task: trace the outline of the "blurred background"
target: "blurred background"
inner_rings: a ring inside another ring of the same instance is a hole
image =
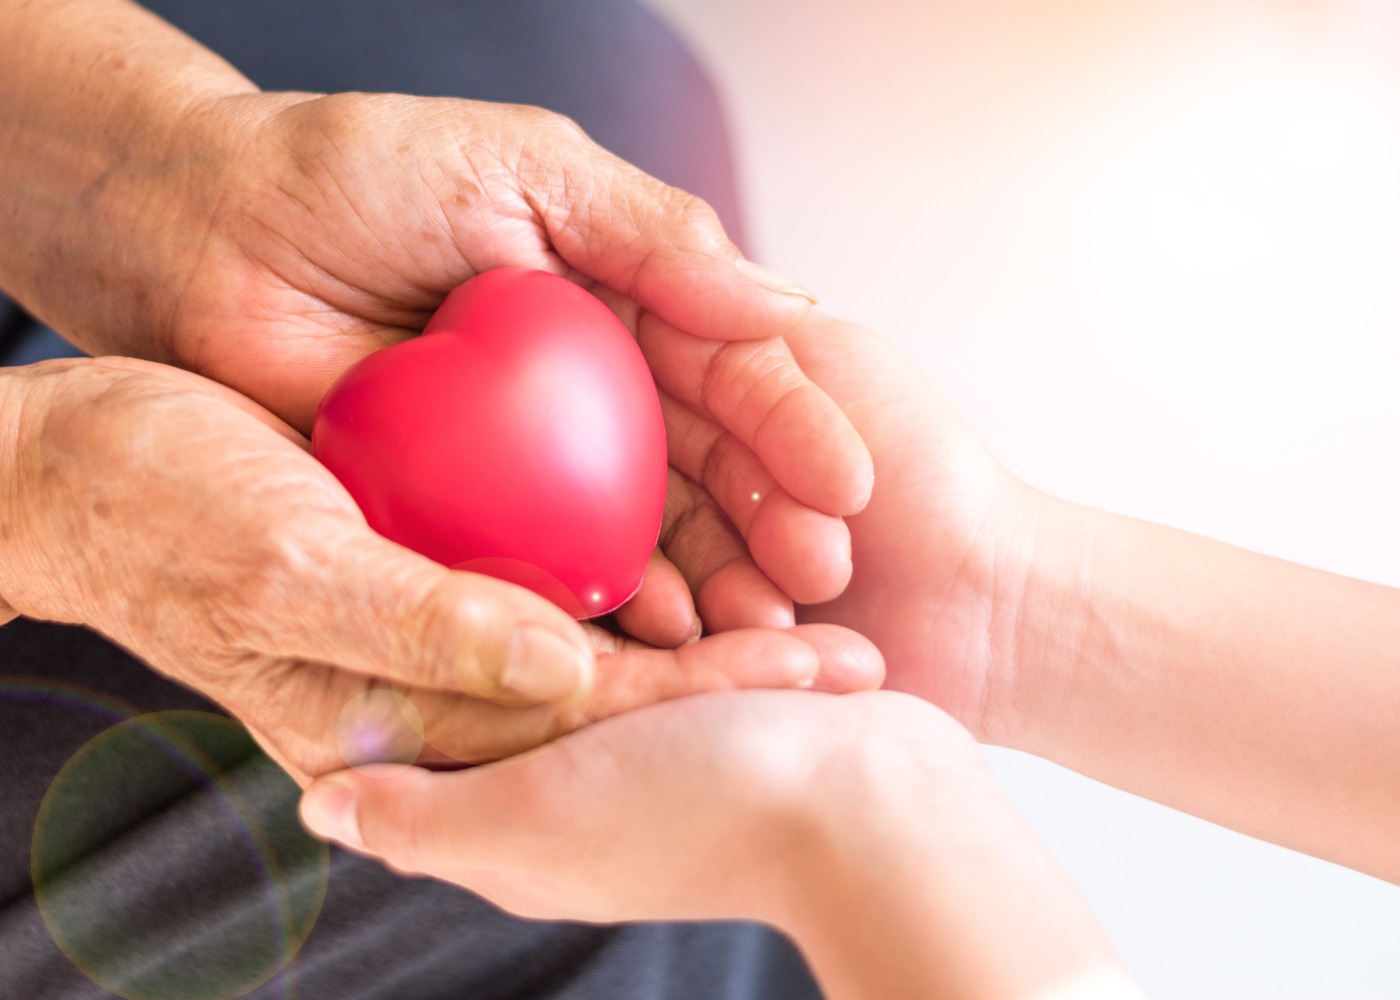
[[[1378,0],[648,0],[693,43],[721,88],[736,134],[755,257],[816,290],[827,309],[871,325],[915,362],[1014,471],[1043,489],[1089,504],[1182,527],[1278,556],[1399,587],[1400,580],[1400,87],[1400,3]],[[1166,998],[1400,998],[1400,888],[1216,828],[1010,751],[993,751],[994,764],[1020,807],[1074,876],[1149,995]]]

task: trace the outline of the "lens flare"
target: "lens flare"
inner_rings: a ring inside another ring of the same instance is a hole
[[[40,807],[31,843],[31,873],[39,911],[54,941],[80,971],[108,991],[129,1000],[233,1000],[284,971],[308,937],[322,906],[329,874],[329,848],[304,833],[295,813],[300,791],[234,720],[205,712],[169,711],[138,716],[109,727],[76,752],[55,777]],[[152,848],[157,846],[168,873],[152,867]],[[281,977],[286,996],[292,993],[291,975]]]
[[[336,728],[337,749],[348,767],[356,768],[368,764],[398,764],[405,768],[411,766],[419,757],[424,747],[424,721],[419,711],[407,697],[390,689],[381,688],[364,691],[351,700],[340,713]],[[375,773],[384,774],[384,769],[378,767]]]

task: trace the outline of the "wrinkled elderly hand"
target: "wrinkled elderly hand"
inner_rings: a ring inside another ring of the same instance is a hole
[[[710,630],[793,623],[792,603],[834,598],[850,576],[849,538],[839,518],[861,509],[872,489],[870,455],[840,409],[805,377],[787,352],[770,348],[809,311],[807,292],[743,260],[708,205],[635,169],[597,146],[566,118],[535,108],[403,95],[264,93],[217,56],[123,0],[81,0],[62,4],[0,4],[0,34],[13,40],[0,72],[0,128],[8,152],[0,161],[0,207],[10,238],[0,241],[0,285],[91,353],[141,357],[184,367],[239,390],[305,434],[324,391],[341,372],[371,351],[416,334],[449,290],[483,270],[511,263],[566,274],[634,318],[643,309],[713,346],[704,363],[678,378],[658,368],[670,426],[688,414],[715,423],[749,459],[723,508],[748,539],[752,553],[715,568],[708,588],[695,591],[701,617]],[[649,642],[675,644],[694,634],[695,618],[676,573],[659,560],[647,594],[619,619],[627,631]],[[717,551],[711,540],[728,526],[679,516],[692,550]]]
[[[247,724],[294,775],[303,778],[345,765],[336,748],[336,723],[351,700],[369,688],[393,685],[423,716],[429,759],[479,762],[531,747],[585,722],[669,697],[739,686],[787,686],[810,683],[838,691],[875,686],[882,672],[878,653],[856,634],[830,627],[734,631],[673,650],[653,650],[582,627],[554,605],[520,588],[478,575],[450,571],[372,533],[343,487],[308,455],[301,435],[255,404],[196,375],[143,361],[101,359],[47,363],[0,373],[0,596],[6,613],[90,625],[147,660],[154,668],[216,700]]]

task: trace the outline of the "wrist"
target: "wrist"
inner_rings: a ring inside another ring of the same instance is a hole
[[[1085,645],[1096,632],[1093,589],[1095,552],[1107,542],[1105,514],[1029,488],[1020,512],[1023,527],[1012,550],[1004,557],[1000,578],[1006,582],[995,616],[1006,624],[992,633],[1005,637],[989,671],[984,728],[977,736],[984,742],[1025,750],[1036,746],[1042,732],[1053,724],[1065,697],[1072,691],[1077,664],[1085,653]]]
[[[178,277],[177,259],[201,241],[199,219],[217,190],[207,182],[221,167],[219,150],[198,154],[188,139],[200,108],[229,94],[255,92],[257,88],[228,64],[147,12],[128,3],[93,0],[83,3],[12,5],[0,11],[0,34],[10,43],[0,73],[0,192],[0,213],[7,221],[7,239],[0,242],[0,284],[39,316],[91,351],[161,355],[159,350],[140,348],[158,332],[169,283]]]
[[[1070,997],[1082,982],[1125,981],[1111,948],[1070,881],[1005,799],[971,737],[947,717],[924,711],[912,722],[925,730],[916,740],[893,715],[884,717],[893,732],[871,734],[866,747],[846,756],[861,760],[858,770],[824,776],[810,816],[808,848],[788,870],[791,889],[771,921],[792,936],[832,998],[925,994],[965,997]]]
[[[27,444],[25,439],[34,422],[25,418],[33,408],[30,398],[34,391],[34,372],[48,366],[73,362],[44,362],[39,365],[14,368],[0,368],[0,623],[7,622],[21,613],[15,604],[21,604],[23,569],[29,561],[25,555],[25,518],[22,503],[35,492],[25,487],[21,455]]]

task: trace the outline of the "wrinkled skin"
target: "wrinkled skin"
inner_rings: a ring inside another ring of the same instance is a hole
[[[878,685],[880,657],[862,638],[839,628],[742,629],[664,650],[581,626],[552,604],[520,588],[480,576],[447,570],[372,533],[345,490],[308,454],[305,438],[267,411],[232,391],[187,372],[129,359],[46,362],[0,375],[0,425],[11,430],[4,442],[0,583],[6,613],[91,625],[145,659],[157,670],[213,698],[243,721],[299,779],[343,766],[334,738],[337,719],[356,694],[388,683],[411,699],[425,719],[429,761],[480,761],[520,751],[598,718],[695,691],[808,683],[836,691]],[[510,641],[523,624],[547,630],[582,667],[578,690],[516,689],[506,676]],[[733,533],[723,539],[729,560],[740,556],[743,545]]]
[[[850,577],[849,540],[840,518],[861,508],[872,489],[869,454],[841,410],[809,382],[778,339],[807,315],[809,300],[775,275],[754,280],[708,205],[607,154],[565,118],[534,108],[402,95],[248,93],[195,102],[160,147],[114,168],[92,195],[91,214],[109,221],[97,234],[111,257],[134,261],[127,291],[83,296],[38,294],[43,314],[91,352],[145,357],[186,367],[243,393],[306,434],[324,391],[345,369],[372,351],[415,335],[449,290],[483,270],[512,263],[563,273],[601,296],[632,326],[644,311],[663,316],[717,348],[694,382],[657,377],[668,402],[668,425],[689,414],[714,420],[757,458],[751,487],[719,509],[743,529],[763,510],[747,540],[754,560],[714,569],[734,584],[699,592],[699,615],[710,629],[792,624],[791,602],[832,598]],[[658,558],[645,595],[618,618],[623,628],[647,642],[676,645],[697,631],[689,594],[674,570]],[[707,537],[729,531],[681,516],[682,534]],[[688,507],[687,491],[678,487],[674,503]]]
[[[247,94],[192,98],[177,121],[135,126],[103,177],[83,194],[84,212],[65,215],[52,252],[85,250],[88,271],[42,268],[22,283],[25,303],[88,350],[170,362],[232,388],[129,361],[45,366],[9,376],[8,412],[23,423],[15,440],[0,595],[20,613],[91,625],[230,708],[294,774],[340,766],[329,732],[339,709],[368,685],[407,689],[427,720],[430,744],[446,759],[483,760],[536,744],[584,720],[671,695],[739,684],[789,684],[833,663],[831,686],[865,686],[879,666],[866,645],[843,632],[752,633],[794,624],[793,602],[836,595],[851,573],[845,516],[870,495],[870,456],[841,410],[807,380],[779,338],[809,311],[802,291],[745,265],[704,202],[658,182],[593,145],[571,122],[539,109],[394,95]],[[649,315],[663,314],[715,347],[694,379],[660,380],[670,433],[688,417],[716,421],[732,450],[751,455],[745,489],[718,499],[673,467],[662,536],[637,596],[614,617],[627,640],[570,623],[551,606],[477,576],[450,574],[372,536],[342,490],[305,456],[304,439],[320,396],[340,372],[370,352],[416,333],[449,290],[482,270],[511,263],[562,272],[601,296],[633,331]],[[533,622],[567,638],[553,666],[583,656],[582,684],[506,683],[506,649],[519,624]],[[693,643],[702,631],[737,633]]]

